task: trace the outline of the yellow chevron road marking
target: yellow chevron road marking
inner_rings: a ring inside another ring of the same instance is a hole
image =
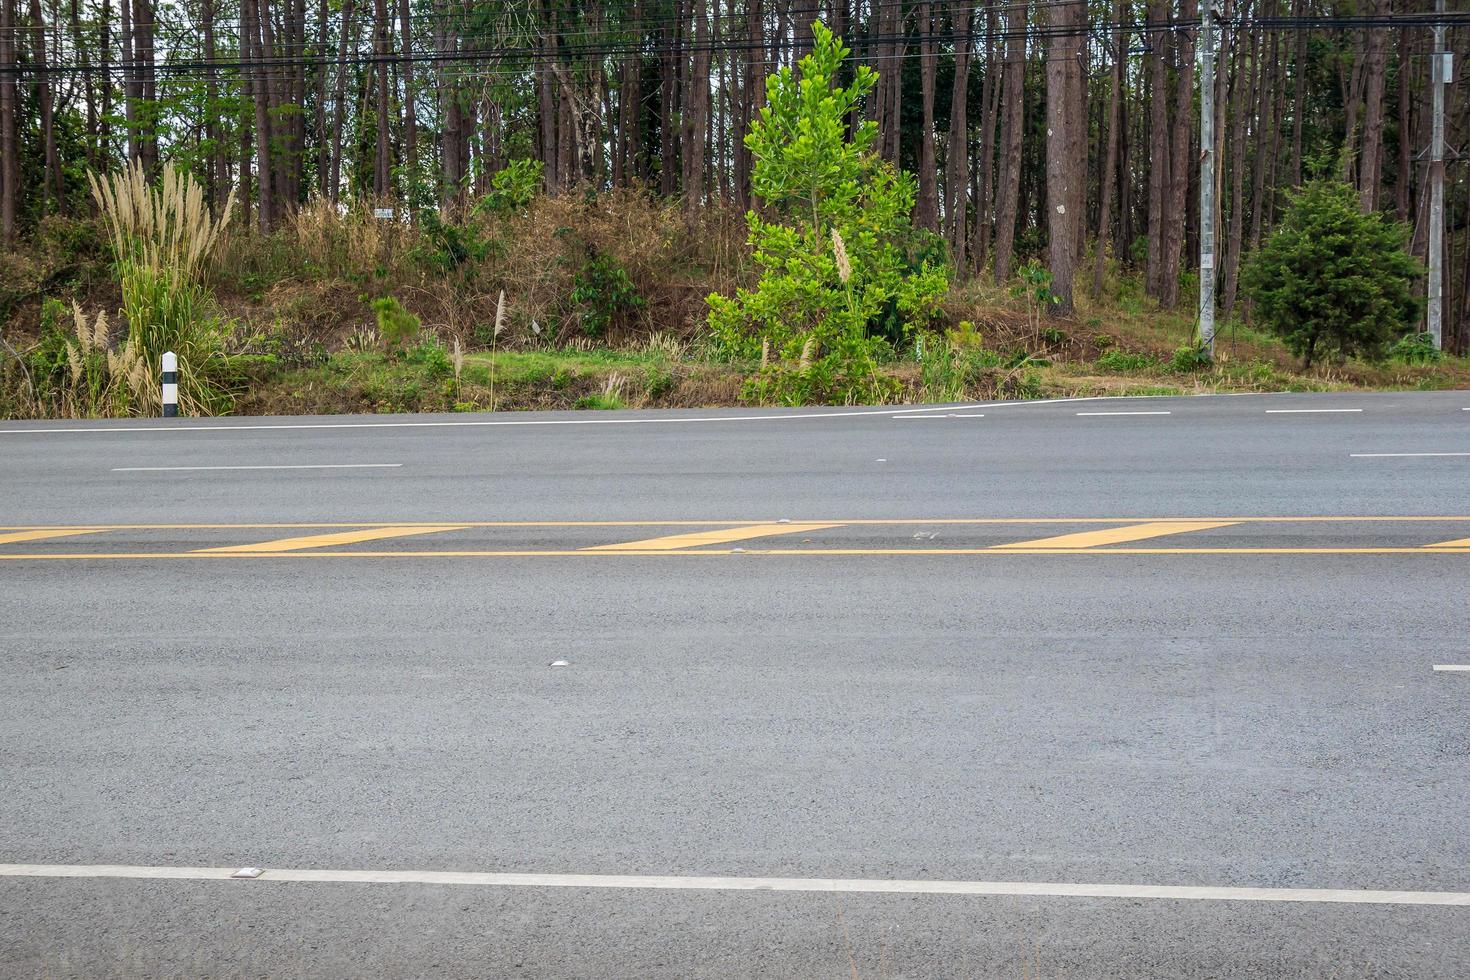
[[[0,544],[7,544],[50,539],[78,535],[99,533],[106,528],[69,528],[67,529],[32,530],[11,533],[0,533]]]
[[[709,545],[726,543],[764,537],[813,531],[842,526],[834,523],[776,523],[772,524],[751,525],[708,531],[688,533],[591,547],[582,550],[590,552],[656,552],[675,551]]]
[[[996,546],[1003,549],[1074,548],[1088,548],[1103,545],[1129,542],[1182,533],[1232,526],[1239,522],[1171,521],[1161,521],[1102,530],[1082,532]]]
[[[462,529],[463,525],[379,527],[353,531],[294,537],[241,545],[233,545],[199,550],[194,553],[255,554],[285,553],[308,549],[331,547],[362,542]]]
[[[0,561],[105,560],[300,558],[412,559],[481,558],[646,558],[672,557],[717,558],[876,556],[926,557],[983,556],[1014,558],[1049,556],[1117,557],[1124,556],[1227,556],[1438,555],[1470,555],[1470,547],[1316,547],[1192,548],[1069,548],[1023,549],[988,548],[954,549],[752,549],[739,556],[724,551],[674,550],[644,551],[577,550],[425,551],[317,551],[251,552],[222,549],[175,553],[163,552],[125,552],[0,554]]]
[[[1432,544],[1425,547],[1436,549],[1457,548],[1470,548],[1470,538],[1465,538]]]

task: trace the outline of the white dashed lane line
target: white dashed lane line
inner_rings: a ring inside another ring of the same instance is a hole
[[[111,472],[151,472],[241,470],[294,470],[317,469],[355,469],[400,468],[402,463],[365,463],[361,464],[304,464],[282,465],[244,465],[127,467],[112,468]]]

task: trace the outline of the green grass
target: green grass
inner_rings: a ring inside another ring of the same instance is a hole
[[[488,377],[492,364],[496,383],[531,383],[548,382],[560,376],[571,377],[603,374],[611,370],[619,370],[625,373],[646,372],[670,362],[661,355],[604,349],[589,350],[497,351],[493,356],[487,352],[466,354],[465,371],[467,377],[472,367],[482,369]]]

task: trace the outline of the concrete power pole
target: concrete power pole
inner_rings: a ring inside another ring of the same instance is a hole
[[[1202,7],[1200,55],[1201,128],[1199,263],[1199,343],[1212,359],[1214,352],[1216,281],[1216,259],[1215,104],[1216,0],[1204,0]]]
[[[1442,21],[1434,25],[1435,48],[1431,66],[1432,132],[1429,158],[1430,200],[1428,243],[1428,277],[1426,311],[1426,327],[1436,349],[1442,349],[1444,201],[1444,128],[1445,90],[1452,74],[1452,56],[1445,48],[1446,29]],[[1436,0],[1436,13],[1442,15],[1445,11],[1445,0]]]

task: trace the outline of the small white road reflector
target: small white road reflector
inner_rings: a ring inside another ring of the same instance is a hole
[[[787,524],[791,523],[789,518],[782,518],[777,521],[778,524]]]
[[[264,869],[256,867],[245,867],[239,869],[230,876],[233,879],[254,879],[259,877],[264,874]]]
[[[741,554],[745,553],[745,549],[737,547],[737,548],[732,548],[730,554]]]
[[[548,665],[551,667],[561,667],[570,666],[569,661],[561,659],[555,660]]]

